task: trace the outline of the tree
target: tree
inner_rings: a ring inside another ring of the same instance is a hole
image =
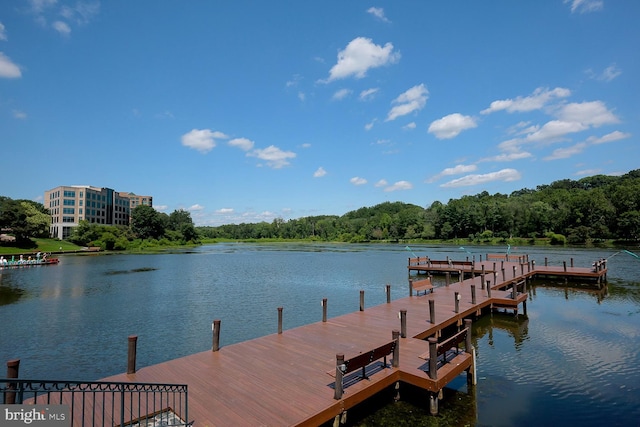
[[[164,222],[160,215],[153,207],[146,205],[140,205],[133,209],[131,216],[132,220],[131,227],[133,232],[141,239],[149,239],[147,238],[158,239],[164,235],[165,230],[164,226]]]

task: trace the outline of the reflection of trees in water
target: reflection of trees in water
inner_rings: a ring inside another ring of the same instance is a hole
[[[5,286],[5,284],[1,282],[0,287],[0,306],[4,305],[8,305],[17,302],[25,293],[25,291],[21,289],[9,286]]]
[[[617,294],[617,299],[626,300],[631,299],[640,302],[640,288],[635,288],[636,294],[634,299],[633,293],[621,292],[617,286],[609,286],[605,285],[602,289],[596,289],[583,287],[575,282],[566,282],[562,280],[537,279],[529,282],[528,286],[529,300],[534,300],[537,296],[537,287],[543,287],[546,289],[556,290],[558,293],[562,292],[566,300],[570,299],[572,295],[579,293],[582,295],[590,295],[600,303],[605,299]]]
[[[528,339],[528,327],[529,319],[524,315],[515,316],[511,313],[496,312],[489,315],[485,315],[473,323],[473,328],[472,339],[474,347],[478,349],[478,340],[482,339],[487,334],[489,346],[493,346],[493,329],[497,328],[505,331],[514,338],[515,349],[519,349],[524,341]]]

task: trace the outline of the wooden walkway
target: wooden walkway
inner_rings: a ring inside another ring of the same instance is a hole
[[[429,365],[421,356],[429,351],[428,337],[437,337],[446,326],[458,325],[492,307],[507,307],[517,311],[520,304],[526,304],[527,294],[520,291],[514,300],[512,290],[504,290],[532,273],[527,271],[521,274],[519,262],[503,262],[506,273],[517,269],[516,277],[496,271],[494,281],[493,261],[473,262],[473,271],[480,272],[484,266],[492,290],[482,289],[483,278],[479,275],[441,287],[434,288],[434,292],[416,296],[409,296],[359,311],[244,342],[223,347],[216,351],[207,351],[139,369],[135,374],[120,374],[103,380],[145,383],[175,383],[188,385],[188,418],[197,426],[316,426],[329,421],[380,391],[397,383],[409,383],[436,393],[460,373],[473,369],[473,355],[462,351],[437,370],[437,380],[429,377]],[[392,341],[392,331],[402,329],[400,311],[405,311],[406,338],[399,338],[399,368],[377,369],[367,380],[351,381],[345,386],[343,398],[334,399],[334,377],[327,372],[335,372],[336,354],[343,353],[347,359]],[[430,322],[430,304],[435,307],[435,323]],[[475,304],[472,303],[472,284],[475,288]],[[460,296],[458,300],[456,313],[456,295]]]

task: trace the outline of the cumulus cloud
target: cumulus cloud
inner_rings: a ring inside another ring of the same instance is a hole
[[[263,149],[256,149],[248,153],[247,152],[247,156],[254,157],[265,161],[268,166],[274,169],[279,169],[289,165],[290,163],[289,159],[292,159],[296,157],[296,153],[289,151],[284,151],[277,147],[273,145]]]
[[[450,181],[441,185],[441,187],[450,188],[479,185],[480,184],[484,184],[495,181],[500,181],[509,182],[519,180],[521,177],[520,173],[514,169],[502,169],[502,170],[485,174],[472,174]]]
[[[608,110],[604,103],[600,101],[591,101],[593,102],[572,103],[564,105],[559,111],[557,115],[560,120],[567,122],[581,123],[587,126],[599,127],[603,125],[619,123],[619,119],[612,112]]]
[[[212,150],[216,145],[215,139],[226,139],[228,138],[224,133],[216,131],[212,131],[209,129],[193,129],[181,137],[182,145],[196,150],[204,154]]]
[[[6,32],[5,26],[0,22],[0,40],[4,41],[8,40],[8,38]]]
[[[384,187],[388,185],[388,183],[385,179],[381,179],[373,185],[376,187]]]
[[[324,177],[327,173],[327,171],[322,167],[320,167],[314,172],[313,177],[317,178]]]
[[[564,0],[565,4],[570,3],[571,13],[585,13],[597,11],[601,10],[604,6],[603,0]]]
[[[252,149],[254,146],[254,142],[246,138],[236,138],[229,141],[228,140],[228,145],[230,146],[239,148],[244,151],[248,151]]]
[[[404,181],[399,181],[389,186],[384,189],[385,192],[389,192],[403,190],[409,190],[413,188],[413,185],[408,181],[406,181],[402,180]]]
[[[541,109],[550,102],[555,99],[567,97],[571,95],[570,89],[562,88],[557,88],[550,90],[547,88],[537,88],[532,94],[526,97],[518,97],[514,99],[509,99],[493,101],[487,109],[481,111],[481,114],[489,114],[498,111],[505,110],[510,113],[517,112],[526,112]]]
[[[470,116],[464,116],[458,113],[454,113],[446,116],[431,123],[427,132],[434,134],[439,139],[450,139],[455,137],[465,130],[477,127],[477,124],[474,118]]]
[[[356,177],[351,178],[350,181],[352,184],[357,186],[366,184],[367,182],[367,180],[363,178],[359,177],[356,176]]]
[[[230,214],[234,212],[234,209],[232,208],[222,208],[215,211],[216,214]]]
[[[189,211],[200,211],[204,209],[204,207],[198,204],[195,204],[188,208]]]
[[[384,22],[390,22],[390,20],[385,16],[383,8],[371,7],[366,12],[374,16],[378,19]]]
[[[12,62],[10,58],[5,55],[0,51],[0,78],[17,78],[21,77],[21,70],[16,64]]]
[[[426,183],[434,182],[444,176],[458,175],[475,171],[478,167],[475,165],[463,165],[461,164],[451,168],[446,168],[437,174],[425,181]]]
[[[343,50],[339,51],[337,63],[331,68],[329,78],[324,82],[330,82],[338,79],[342,79],[353,76],[359,79],[365,77],[368,70],[371,69],[398,62],[400,58],[400,54],[393,51],[394,47],[391,43],[387,43],[383,46],[374,44],[371,39],[363,37],[354,38]]]
[[[420,84],[409,89],[392,101],[392,104],[396,104],[389,112],[385,121],[390,121],[402,116],[412,113],[412,112],[421,110],[426,104],[429,94],[428,90],[424,84]]]

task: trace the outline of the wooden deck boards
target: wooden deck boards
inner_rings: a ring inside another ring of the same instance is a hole
[[[315,425],[329,420],[343,410],[398,381],[405,381],[436,392],[461,371],[471,366],[471,355],[462,352],[440,371],[438,381],[431,380],[425,371],[425,360],[418,358],[430,348],[424,339],[447,325],[456,324],[494,302],[502,307],[511,306],[515,308],[527,298],[527,294],[520,294],[517,300],[512,300],[510,291],[500,290],[506,281],[499,278],[495,284],[491,273],[492,298],[488,298],[486,289],[481,289],[480,273],[483,263],[487,272],[494,262],[487,261],[473,265],[477,277],[435,288],[433,293],[417,296],[409,296],[380,305],[289,330],[220,348],[217,352],[207,351],[139,369],[135,374],[120,374],[103,380],[151,383],[174,383],[189,384],[189,419],[195,421],[195,426]],[[392,331],[401,329],[399,314],[400,310],[406,310],[407,337],[400,339],[400,367],[383,369],[371,376],[369,380],[362,380],[345,388],[343,400],[334,400],[334,378],[326,373],[335,367],[337,353],[342,353],[348,358],[386,343],[392,339]],[[517,277],[521,279],[519,263],[505,262],[507,282],[513,280],[510,269],[517,264]],[[435,325],[429,322],[429,299],[435,300]],[[460,293],[459,312],[455,312],[455,291]],[[471,284],[476,285],[476,304],[472,304]],[[572,273],[586,273],[573,268]]]

